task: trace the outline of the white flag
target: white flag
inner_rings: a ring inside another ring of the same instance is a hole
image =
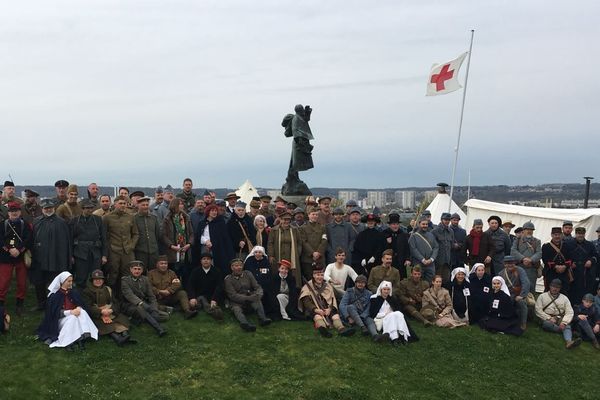
[[[454,60],[445,63],[433,65],[429,76],[426,95],[428,96],[446,94],[462,88],[458,80],[459,70],[468,52],[467,51]]]

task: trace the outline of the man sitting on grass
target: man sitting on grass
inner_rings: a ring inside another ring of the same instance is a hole
[[[572,332],[570,324],[574,315],[574,311],[568,298],[564,295],[560,293],[562,283],[559,279],[555,279],[551,282],[549,291],[544,293],[539,296],[536,302],[535,309],[536,314],[542,324],[542,329],[548,331],[562,334],[566,344],[566,349],[571,349],[577,346],[581,343],[581,339],[578,338],[573,341]]]
[[[267,318],[261,301],[263,294],[263,290],[256,280],[251,272],[243,270],[243,261],[237,258],[232,260],[230,266],[232,273],[226,276],[224,283],[225,292],[230,302],[230,307],[243,330],[247,332],[253,332],[257,329],[253,324],[249,323],[244,313],[244,310],[253,309],[256,313],[258,317],[260,326],[265,326],[271,323],[271,319]]]
[[[161,255],[157,257],[156,268],[148,272],[148,278],[152,286],[153,292],[159,304],[159,308],[164,311],[173,310],[169,307],[179,304],[184,314],[184,318],[187,319],[194,317],[197,313],[196,309],[191,311],[187,294],[182,288],[181,281],[175,272],[169,269],[167,255]]]
[[[187,285],[187,292],[189,299],[189,305],[192,310],[203,310],[214,319],[218,321],[223,321],[223,312],[220,306],[224,303],[223,286],[223,278],[220,270],[212,265],[212,255],[209,251],[201,254],[200,261],[200,266],[195,267],[191,272]]]
[[[343,318],[352,324],[357,325],[361,330],[364,336],[371,335],[374,339],[377,335],[377,330],[373,319],[369,317],[370,298],[373,293],[366,288],[367,279],[363,274],[356,277],[354,287],[348,289],[341,300],[340,305],[340,313]]]
[[[329,329],[332,325],[341,336],[349,336],[355,333],[354,328],[346,328],[343,324],[338,313],[337,302],[335,296],[333,287],[324,281],[324,271],[319,264],[315,264],[312,273],[313,278],[302,287],[299,300],[299,310],[312,317],[315,326],[323,337],[329,338],[333,337]]]

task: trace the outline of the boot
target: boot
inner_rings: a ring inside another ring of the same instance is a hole
[[[355,331],[355,329],[353,328],[346,328],[346,327],[339,330],[338,331],[339,335],[341,336],[348,337],[354,335]]]
[[[241,323],[240,326],[245,332],[254,332],[256,331],[256,327],[253,325],[249,323]]]
[[[333,336],[326,327],[322,326],[318,328],[318,330],[321,335],[322,336],[326,338],[330,338]]]
[[[124,331],[119,334],[125,339],[125,344],[137,344],[138,342],[129,335],[129,331]]]
[[[128,341],[129,337],[124,337],[121,335],[115,332],[111,332],[110,336],[116,343],[120,348],[122,346]]]
[[[194,310],[195,311],[188,310],[186,311],[184,311],[184,319],[190,319],[194,317],[198,314],[198,311]]]
[[[268,318],[264,318],[264,319],[259,320],[259,324],[262,328],[263,327],[270,325],[272,322],[272,320]]]
[[[599,340],[594,340],[592,343],[592,345],[595,349],[600,350],[600,345],[598,341]]]
[[[147,323],[153,327],[156,331],[159,337],[160,337],[164,336],[167,332],[156,320],[149,314],[148,313],[145,319]]]
[[[566,348],[568,349],[572,349],[580,345],[581,344],[581,340],[580,338],[576,338],[578,339],[567,341],[566,344]]]
[[[22,299],[17,299],[16,303],[15,314],[19,317],[21,317],[23,315],[24,309],[24,300]]]

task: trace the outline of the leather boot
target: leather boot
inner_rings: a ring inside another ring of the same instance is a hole
[[[150,314],[147,314],[145,319],[148,323],[150,325],[156,330],[159,337],[160,337],[164,336],[167,332],[158,322],[157,320],[153,318]]]

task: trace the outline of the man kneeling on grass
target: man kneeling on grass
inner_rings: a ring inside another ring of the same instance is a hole
[[[243,261],[240,259],[233,259],[230,265],[232,273],[226,276],[224,283],[225,292],[230,302],[230,307],[243,330],[247,332],[252,332],[257,329],[253,324],[249,323],[244,313],[244,310],[253,309],[256,313],[258,317],[260,326],[265,326],[271,323],[271,319],[267,318],[261,301],[263,294],[263,290],[256,280],[251,272],[243,270]]]
[[[562,334],[566,344],[566,348],[569,349],[576,347],[581,343],[581,339],[578,338],[573,341],[572,332],[570,324],[574,316],[574,311],[568,298],[564,295],[560,293],[562,283],[560,279],[554,279],[550,284],[549,290],[539,296],[536,302],[535,309],[536,314],[542,324],[542,328],[547,331],[558,333]]]
[[[324,269],[318,264],[314,266],[312,274],[313,278],[302,287],[299,300],[299,310],[312,317],[315,326],[322,336],[329,338],[333,336],[328,328],[332,326],[337,330],[340,335],[345,336],[353,335],[356,331],[352,328],[346,328],[343,324],[338,313],[337,304],[333,287],[328,283],[324,282]]]

